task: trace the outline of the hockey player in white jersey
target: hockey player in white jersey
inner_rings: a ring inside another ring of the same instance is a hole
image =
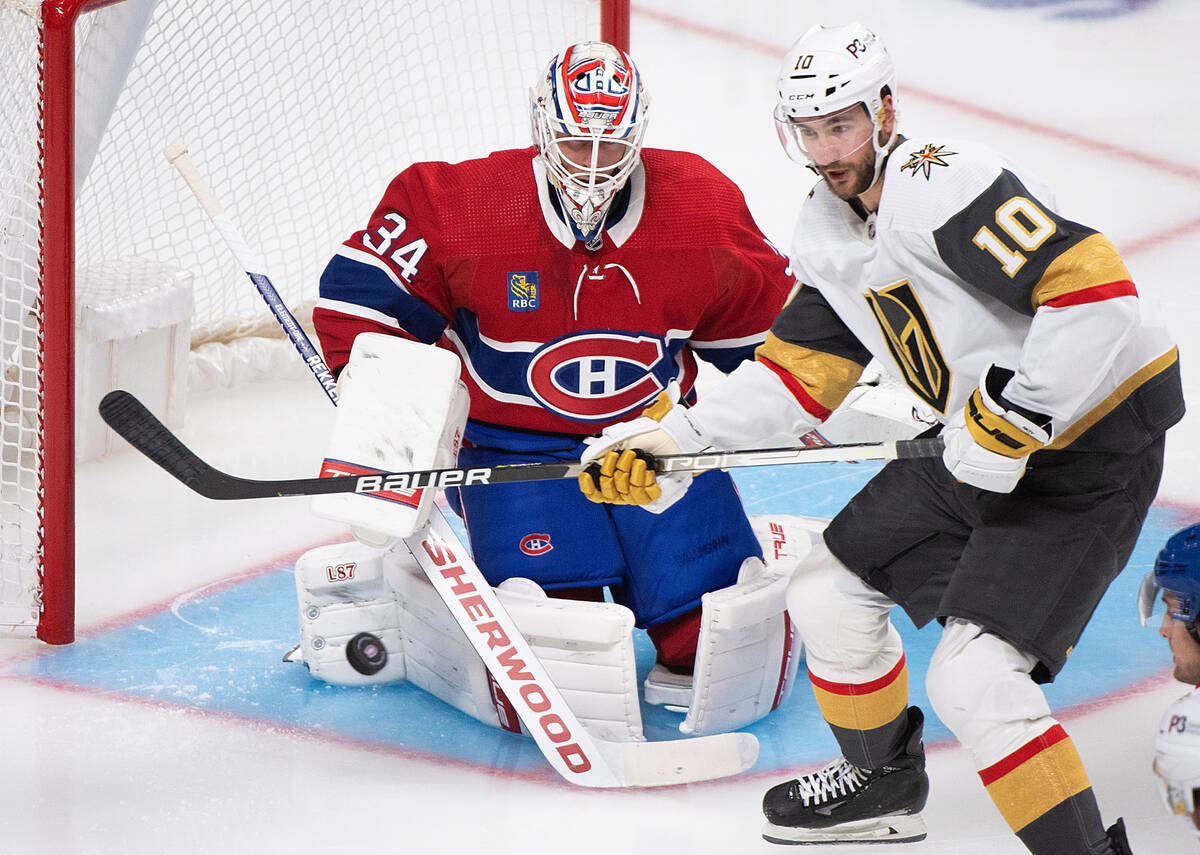
[[[777,127],[787,152],[822,178],[803,203],[791,249],[800,287],[751,361],[738,368],[690,409],[675,407],[656,424],[642,420],[609,427],[582,457],[596,464],[581,488],[662,506],[688,489],[687,474],[657,477],[638,455],[792,444],[838,406],[872,355],[939,415],[944,457],[890,462],[832,521],[789,585],[788,609],[801,637],[815,697],[845,756],[824,769],[775,786],[764,796],[765,838],[778,843],[918,841],[926,835],[920,814],[929,790],[921,739],[923,712],[908,705],[908,670],[889,610],[899,604],[919,627],[937,619],[944,627],[925,680],[932,708],[972,755],[980,779],[1011,829],[1034,855],[1107,855],[1130,852],[1120,820],[1107,830],[1079,755],[1039,689],[1061,670],[1105,590],[1127,562],[1160,481],[1165,431],[1184,413],[1177,349],[1153,307],[1139,293],[1115,248],[1103,235],[1060,214],[1052,190],[1022,168],[983,146],[938,135],[902,136],[897,129],[895,70],[883,43],[862,24],[812,28],[788,51],[778,80]]]
[[[1166,607],[1159,629],[1160,635],[1168,641],[1173,660],[1174,679],[1195,687],[1163,713],[1157,733],[1153,769],[1162,781],[1164,802],[1170,811],[1186,817],[1196,834],[1200,836],[1200,688],[1200,633],[1197,629],[1197,621],[1200,617],[1200,523],[1181,530],[1169,538],[1156,561],[1155,568],[1144,579],[1139,600],[1139,614],[1143,626],[1148,622],[1160,590]]]

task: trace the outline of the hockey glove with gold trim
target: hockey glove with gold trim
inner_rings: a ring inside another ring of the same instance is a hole
[[[992,364],[987,368],[976,391],[971,395],[961,416],[947,424],[943,432],[945,447],[943,462],[952,475],[960,482],[997,493],[1010,493],[1024,474],[1028,456],[1050,442],[1052,430],[1050,417],[1016,405],[1004,398],[1002,391],[1015,372]]]
[[[690,485],[693,475],[687,472],[658,475],[653,468],[653,456],[697,452],[708,447],[707,437],[686,417],[686,408],[673,404],[679,388],[673,383],[639,418],[610,426],[599,436],[586,441],[588,447],[580,458],[589,467],[579,475],[580,489],[590,501],[614,504],[634,504],[654,513],[663,512],[681,498]]]

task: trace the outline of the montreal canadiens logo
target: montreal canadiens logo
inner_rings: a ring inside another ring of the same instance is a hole
[[[547,533],[530,533],[521,539],[519,547],[521,552],[527,555],[540,555],[551,551],[553,547],[550,541],[550,535]]]
[[[572,419],[597,421],[618,417],[648,405],[665,386],[651,372],[666,356],[662,340],[654,337],[595,332],[570,335],[549,343],[534,354],[527,368],[527,384],[534,397],[547,409]]]
[[[578,104],[595,108],[616,111],[623,107],[623,101],[630,92],[631,75],[628,70],[599,58],[590,58],[569,67],[568,73],[574,98]]]

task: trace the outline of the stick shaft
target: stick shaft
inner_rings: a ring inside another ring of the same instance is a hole
[[[105,396],[100,405],[101,418],[119,435],[177,479],[196,492],[211,499],[229,500],[351,492],[376,493],[414,489],[568,479],[575,479],[586,468],[579,462],[526,463],[485,467],[347,474],[316,478],[271,480],[244,479],[221,472],[199,458],[131,393],[119,389]],[[660,456],[657,460],[659,471],[693,471],[802,463],[859,461],[938,456],[942,449],[941,439],[936,438],[825,446],[809,446],[688,455]],[[326,473],[336,473],[338,464],[326,460]]]
[[[250,248],[241,231],[227,213],[209,184],[200,173],[183,142],[177,141],[167,146],[164,153],[169,162],[178,170],[241,266],[260,294],[332,403],[337,404],[337,391],[336,382],[324,361],[299,323],[285,304],[265,271],[265,266]]]

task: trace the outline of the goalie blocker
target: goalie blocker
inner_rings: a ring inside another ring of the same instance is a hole
[[[310,549],[296,564],[301,644],[285,658],[305,663],[315,678],[340,685],[369,685],[406,680],[486,724],[518,732],[522,729],[509,700],[499,691],[444,604],[403,544],[384,551],[355,541]],[[664,688],[654,671],[647,680],[645,700],[688,712],[679,729],[690,735],[732,731],[762,718],[789,695],[801,653],[785,611],[785,592],[793,570],[823,527],[823,522],[795,516],[753,517],[767,560],[747,559],[735,585],[707,594],[703,600],[700,639],[692,684],[676,680]],[[497,595],[574,712],[593,735],[615,741],[643,740],[632,633],[633,614],[619,604],[553,599],[528,579],[509,579],[496,589]]]
[[[469,408],[469,394],[461,379],[459,358],[448,351],[385,334],[366,333],[356,336],[350,357],[339,378],[340,397],[321,477],[358,476],[400,470],[442,469],[455,466]],[[369,494],[335,493],[313,497],[313,513],[350,524],[357,538],[380,547],[394,538],[407,537],[422,528],[428,519],[438,492],[431,488],[383,490]]]

